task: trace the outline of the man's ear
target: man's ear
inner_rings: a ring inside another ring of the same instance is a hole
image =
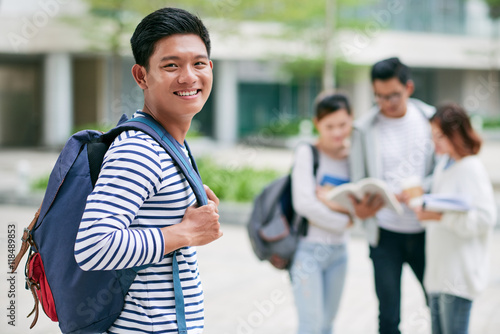
[[[319,131],[318,128],[319,119],[315,116],[314,118],[313,116],[312,122],[313,120],[313,124],[318,131]]]
[[[415,88],[414,83],[412,80],[408,80],[406,84],[406,88],[408,96],[411,96],[414,92]]]
[[[209,62],[209,64],[211,69],[213,69],[213,63],[211,59]]]
[[[134,79],[140,88],[144,90],[148,88],[146,80],[147,70],[143,66],[136,64],[132,66],[132,75]]]

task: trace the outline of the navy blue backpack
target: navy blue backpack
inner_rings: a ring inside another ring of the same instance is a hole
[[[91,193],[97,180],[104,155],[112,142],[122,131],[134,129],[145,132],[155,139],[169,154],[184,174],[195,194],[199,205],[207,205],[207,197],[194,160],[186,143],[191,163],[182,151],[178,142],[161,126],[151,117],[141,117],[128,120],[124,114],[116,127],[105,133],[92,130],[81,131],[71,136],[61,152],[51,173],[42,204],[28,228],[24,230],[21,249],[11,266],[12,272],[14,272],[26,251],[30,250],[26,266],[26,288],[32,291],[35,302],[34,310],[35,316],[30,328],[35,325],[38,317],[39,300],[46,314],[54,321],[58,321],[62,333],[101,333],[106,331],[115,321],[123,309],[125,296],[137,273],[143,267],[112,271],[84,271],[77,265],[74,255],[74,246],[81,219],[86,205],[87,196]],[[186,333],[184,302],[175,251],[173,259],[174,292],[179,333]]]

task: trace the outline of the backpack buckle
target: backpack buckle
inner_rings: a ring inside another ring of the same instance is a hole
[[[31,230],[29,228],[25,227],[24,230],[22,238],[21,236],[21,241],[24,243],[31,239]]]

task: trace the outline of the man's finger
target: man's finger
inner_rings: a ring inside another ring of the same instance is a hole
[[[207,205],[211,206],[212,207],[213,207],[215,212],[218,213],[218,205],[214,201],[209,199]]]
[[[376,198],[377,194],[373,193],[368,193],[366,194],[365,195],[365,204],[368,206],[372,206],[372,205]]]
[[[206,185],[203,185],[208,198],[210,200],[214,202],[217,207],[219,204],[219,200],[215,193]]]
[[[384,206],[385,203],[382,197],[381,196],[377,194],[375,197],[376,197],[373,201],[373,205],[376,209],[377,210]]]
[[[350,199],[353,205],[357,205],[359,204],[359,200],[353,195],[352,194],[348,194],[348,196]]]

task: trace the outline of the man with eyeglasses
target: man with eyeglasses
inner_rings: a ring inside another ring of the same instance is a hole
[[[430,186],[430,178],[434,165],[434,154],[428,118],[434,114],[435,108],[419,100],[410,97],[414,91],[414,84],[410,77],[410,69],[397,58],[390,58],[378,62],[372,66],[371,77],[376,104],[368,114],[356,121],[353,133],[350,161],[352,182],[367,177],[383,179],[401,202],[403,198],[401,185],[407,178],[417,178],[422,180],[422,187]],[[401,277],[403,264],[407,262],[422,285],[425,263],[425,232],[412,210],[403,204],[404,214],[400,215],[383,206],[380,196],[367,196],[362,200],[354,203],[356,216],[363,220],[370,247],[370,257],[373,263],[376,294],[379,301],[379,333],[384,334],[400,333]]]

